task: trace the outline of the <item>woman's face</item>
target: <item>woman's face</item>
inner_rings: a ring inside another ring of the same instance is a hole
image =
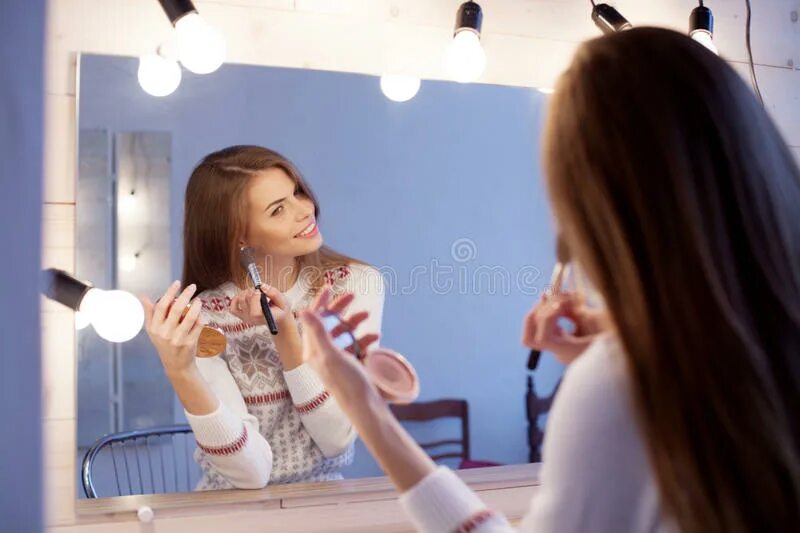
[[[262,253],[272,256],[277,260],[291,259],[314,252],[322,246],[322,237],[316,225],[313,202],[288,175],[285,171],[279,168],[272,168],[260,172],[252,178],[245,194],[247,217],[246,233],[241,244],[254,247]]]

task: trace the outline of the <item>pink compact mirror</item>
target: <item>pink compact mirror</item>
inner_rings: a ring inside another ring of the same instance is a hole
[[[362,352],[350,327],[338,314],[328,311],[323,311],[321,317],[326,329],[329,333],[339,325],[343,326],[344,332],[333,340],[337,347],[351,351],[364,366],[367,373],[373,383],[384,398],[389,402],[397,404],[407,404],[413,402],[418,396],[420,391],[419,380],[416,372],[408,360],[400,354],[392,350],[382,347],[375,347]]]

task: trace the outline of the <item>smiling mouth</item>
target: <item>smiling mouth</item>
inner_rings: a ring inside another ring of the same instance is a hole
[[[312,221],[303,231],[295,235],[295,238],[303,238],[308,237],[314,235],[317,231],[317,225],[316,221]]]

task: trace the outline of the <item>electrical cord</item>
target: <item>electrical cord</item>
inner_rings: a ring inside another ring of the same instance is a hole
[[[750,0],[745,0],[747,9],[746,24],[746,43],[751,79],[754,90],[763,107],[764,102],[758,83],[754,65],[751,44],[751,5]]]

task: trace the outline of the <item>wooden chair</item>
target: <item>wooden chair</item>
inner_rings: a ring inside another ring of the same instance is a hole
[[[470,452],[470,443],[468,401],[461,399],[443,399],[427,402],[419,402],[406,405],[390,405],[391,409],[396,418],[401,421],[412,421],[425,422],[443,418],[459,418],[461,422],[461,439],[448,439],[419,444],[436,463],[444,459],[455,458],[460,459],[459,469],[489,466],[498,466],[498,463],[487,461],[476,461],[471,459]],[[435,451],[444,447],[451,447],[458,446],[460,451]]]
[[[558,381],[553,391],[549,395],[542,397],[538,396],[532,375],[528,375],[527,380],[526,407],[526,413],[528,424],[529,462],[534,463],[541,462],[541,458],[542,446],[544,438],[544,431],[538,427],[538,419],[549,412],[556,394],[561,384],[561,380]]]

